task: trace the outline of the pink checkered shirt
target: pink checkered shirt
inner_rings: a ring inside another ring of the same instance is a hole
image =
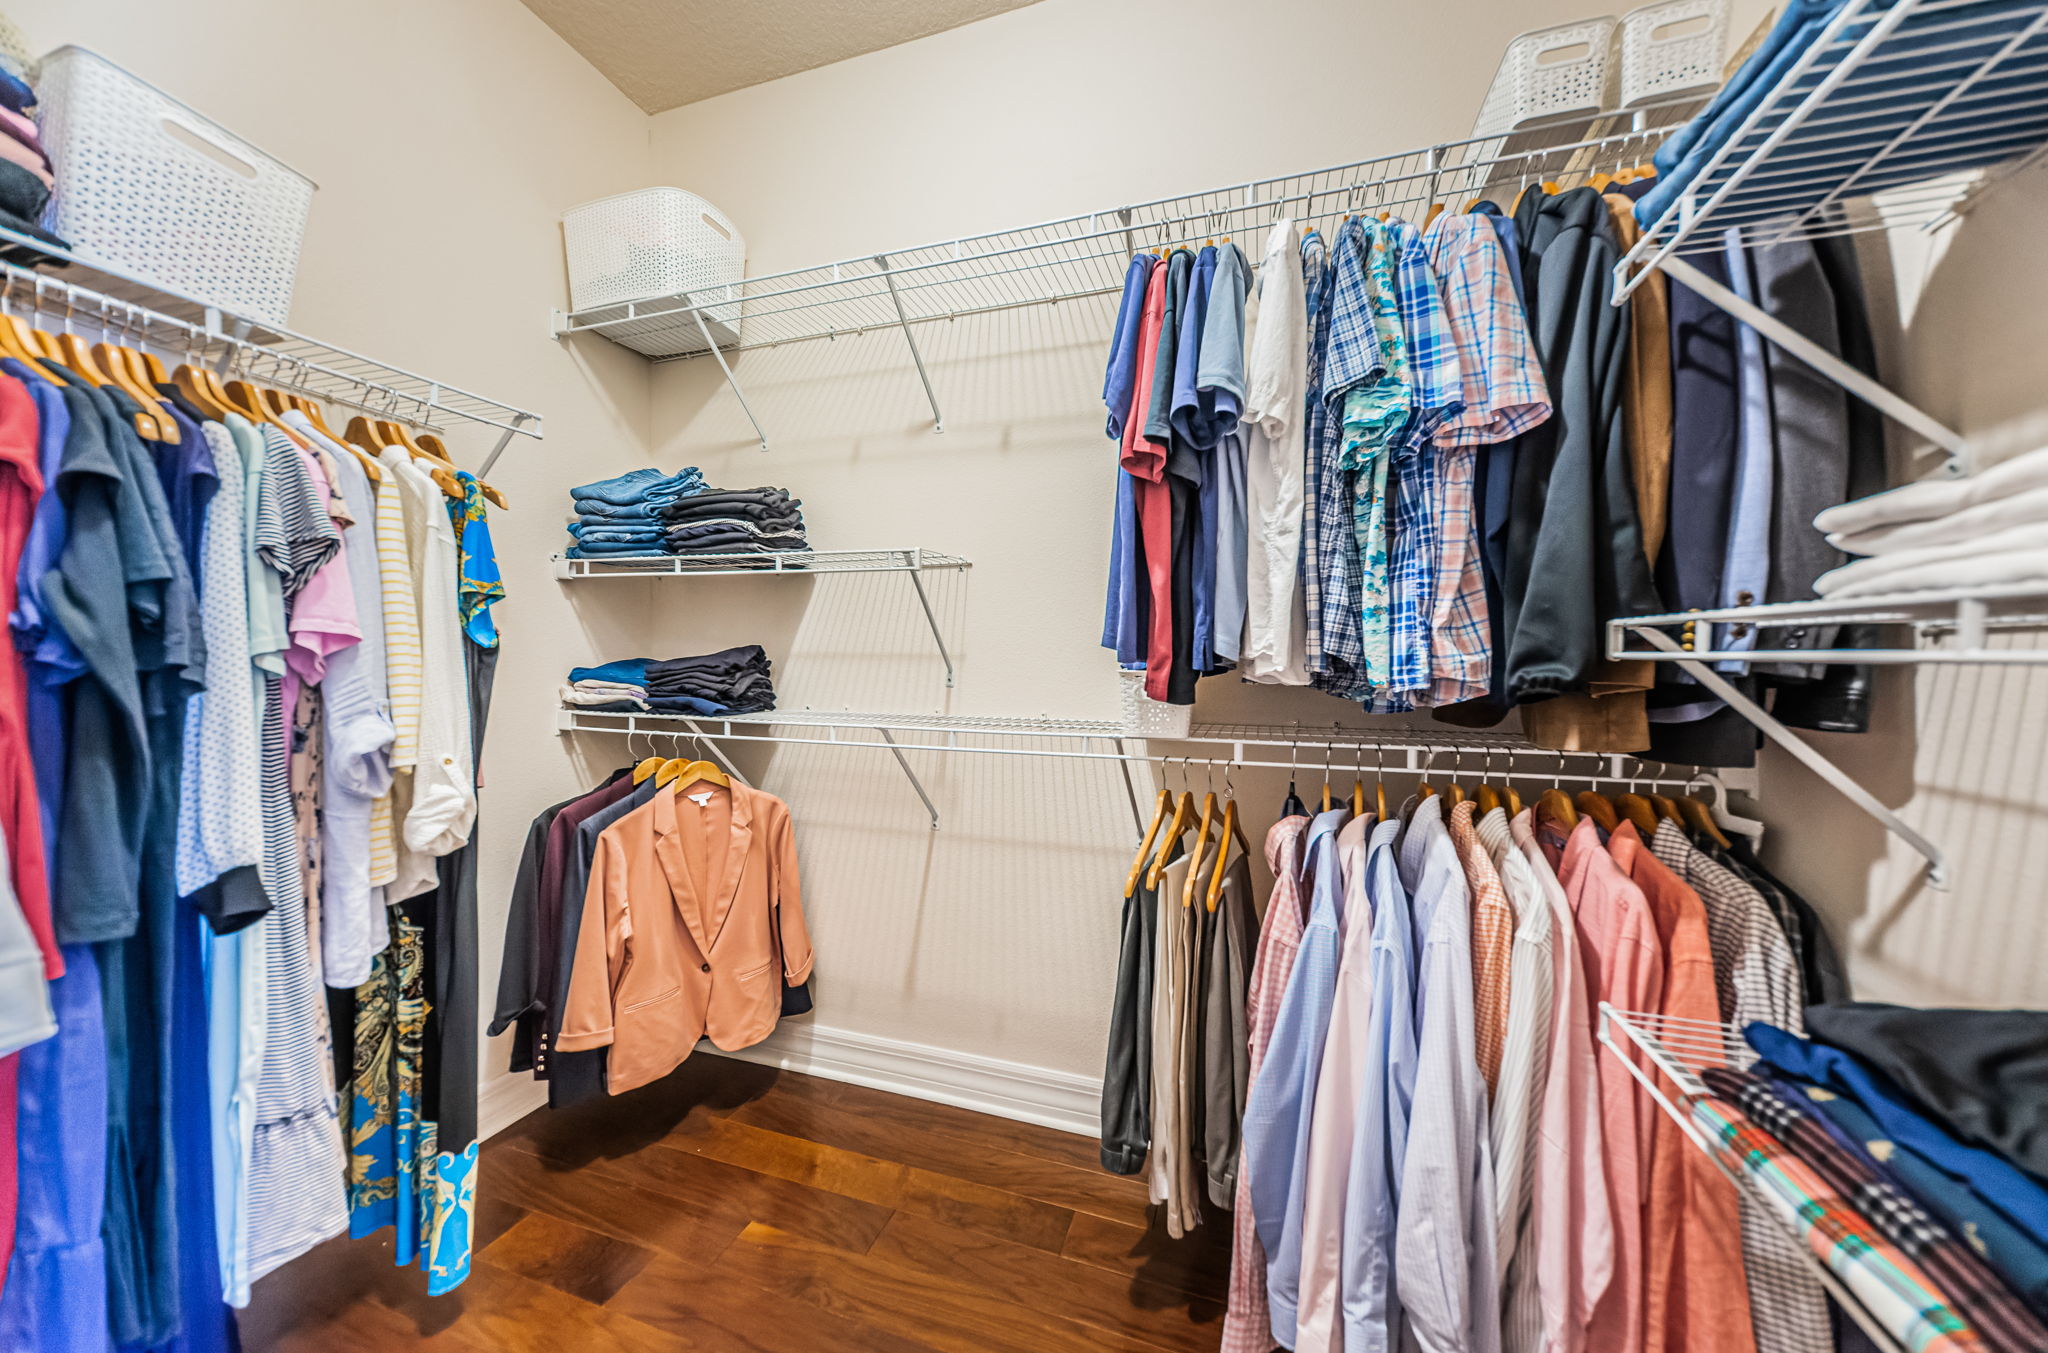
[[[1468,799],[1452,809],[1445,819],[1471,894],[1472,915],[1471,928],[1476,1058],[1490,1095],[1497,1089],[1506,1037],[1510,995],[1512,947],[1516,921],[1499,876],[1475,829],[1475,804]]]
[[[1444,214],[1434,221],[1423,239],[1443,292],[1444,305],[1457,349],[1464,397],[1463,410],[1437,430],[1434,442],[1444,457],[1439,478],[1441,539],[1435,583],[1430,703],[1441,706],[1484,696],[1489,691],[1492,665],[1491,635],[1474,500],[1477,448],[1511,438],[1543,422],[1551,413],[1549,393],[1509,271],[1512,265],[1488,217]]]
[[[1265,841],[1266,857],[1275,881],[1266,911],[1247,996],[1250,1083],[1256,1082],[1302,937],[1304,922],[1300,884],[1301,850],[1311,818],[1290,815],[1272,826]],[[1233,1246],[1228,1299],[1219,1353],[1269,1353],[1273,1346],[1266,1290],[1266,1257],[1258,1237],[1251,1204],[1249,1172],[1241,1154],[1233,1216]]]

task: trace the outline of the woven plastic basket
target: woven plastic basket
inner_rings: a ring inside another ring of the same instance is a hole
[[[1621,20],[1620,107],[1627,108],[1714,89],[1720,84],[1729,30],[1729,0],[1662,0],[1630,11]]]
[[[1511,39],[1475,126],[1474,137],[1498,136],[1543,124],[1592,115],[1612,107],[1613,38],[1617,20],[1609,15],[1533,31]]]
[[[56,187],[45,222],[83,257],[251,319],[277,324],[287,322],[305,224],[316,185],[312,180],[162,91],[86,49],[66,45],[43,58],[40,82],[40,135],[53,164]]]
[[[581,313],[632,303],[686,295],[702,307],[715,339],[722,346],[738,340],[743,308],[735,290],[745,273],[745,241],[729,219],[707,200],[680,188],[656,187],[615,195],[571,209],[562,220],[573,309]],[[658,357],[703,350],[702,338],[693,325],[656,324],[645,335],[634,325],[607,331],[616,340]]]
[[[1187,737],[1192,725],[1193,707],[1153,701],[1144,694],[1145,672],[1120,670],[1122,724],[1126,734],[1137,737],[1174,739]]]

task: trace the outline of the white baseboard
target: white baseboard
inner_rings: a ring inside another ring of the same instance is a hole
[[[711,1053],[954,1106],[1088,1136],[1098,1133],[1101,1081],[1096,1078],[841,1029],[794,1022],[784,1024],[766,1042],[733,1052],[723,1052],[706,1041],[699,1044],[698,1055]],[[505,1074],[484,1083],[479,1092],[480,1136],[487,1139],[547,1102],[547,1086],[524,1076]]]
[[[762,1044],[722,1055],[1090,1136],[1100,1131],[1100,1079],[831,1027],[792,1022],[784,1024]]]
[[[486,1081],[479,1087],[478,1104],[479,1139],[486,1140],[515,1123],[529,1113],[548,1104],[548,1088],[546,1083],[534,1080],[529,1076],[506,1072]],[[487,1046],[487,1053],[496,1054],[499,1047],[495,1043]]]

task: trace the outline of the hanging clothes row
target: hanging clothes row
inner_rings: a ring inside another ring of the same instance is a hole
[[[616,772],[593,791],[546,809],[529,827],[511,897],[491,1035],[514,1030],[509,1069],[548,1082],[550,1107],[559,1108],[644,1086],[680,1066],[704,1036],[728,1052],[767,1038],[779,1017],[808,1012],[814,955],[803,915],[792,818],[786,802],[741,783],[708,761],[652,757]]]
[[[1445,722],[1490,727],[1516,708],[1535,742],[1565,749],[1638,752],[1692,764],[1747,764],[1757,735],[1673,669],[1604,661],[1603,622],[1612,617],[1803,598],[1842,555],[1811,523],[1816,512],[1879,486],[1883,432],[1874,413],[1722,312],[1654,275],[1614,307],[1612,269],[1636,236],[1635,199],[1655,181],[1630,170],[1565,191],[1529,187],[1510,213],[1484,199],[1416,227],[1398,217],[1346,217],[1331,238],[1281,219],[1266,240],[1253,288],[1245,256],[1230,241],[1132,258],[1118,310],[1102,394],[1119,459],[1103,641],[1126,669],[1144,669],[1150,699],[1190,704],[1198,678],[1234,670],[1251,683],[1312,686],[1382,713],[1427,708]],[[1753,246],[1733,236],[1703,266],[1829,351],[1875,371],[1854,258],[1840,239]],[[1753,673],[1739,661],[1726,667],[1752,687],[1775,686],[1790,723],[1841,730],[1867,727],[1868,672],[1777,664]],[[1839,636],[1817,630],[1793,642],[1826,647]]]
[[[1728,1181],[1639,1092],[1627,1067],[1595,1046],[1599,1003],[1698,1020],[1762,1019],[1797,1029],[1806,1001],[1843,999],[1839,964],[1811,909],[1694,801],[1547,790],[1526,809],[1515,789],[1424,786],[1395,812],[1362,781],[1312,814],[1293,796],[1263,842],[1275,885],[1261,918],[1249,903],[1243,847],[1227,866],[1236,819],[1166,796],[1129,879],[1103,1111],[1103,1164],[1124,1174],[1146,1170],[1175,1234],[1200,1220],[1197,1162],[1206,1154],[1208,1199],[1234,1211],[1234,1248],[1223,1347],[1236,1353],[1418,1346],[1427,1349],[1821,1350],[1832,1347],[1824,1294],[1780,1227],[1745,1213]]]
[[[247,1303],[250,1283],[329,1236],[396,1225],[400,1264],[419,1258],[439,1291],[466,1275],[475,1143],[474,770],[499,642],[490,609],[501,597],[481,485],[394,425],[358,418],[338,436],[314,402],[105,341],[42,334],[7,316],[0,320],[0,582],[13,638],[0,662],[0,823],[9,865],[0,885],[0,938],[10,975],[0,1060],[1,1253],[0,1346],[23,1349],[235,1346],[229,1307]],[[16,963],[26,934],[41,962]]]

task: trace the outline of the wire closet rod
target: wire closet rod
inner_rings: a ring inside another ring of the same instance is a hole
[[[108,280],[194,313],[188,319],[144,303],[43,273],[14,259],[0,258],[0,311],[11,313],[24,306],[33,316],[54,315],[66,328],[75,324],[108,333],[119,331],[141,341],[210,362],[221,375],[234,368],[280,388],[429,431],[444,432],[448,416],[495,428],[502,434],[491,459],[515,436],[542,437],[539,415],[271,324],[245,319],[222,309],[51,251],[38,243],[35,252],[103,274]],[[31,244],[0,227],[0,247]],[[412,383],[417,389],[400,388],[393,379]]]

